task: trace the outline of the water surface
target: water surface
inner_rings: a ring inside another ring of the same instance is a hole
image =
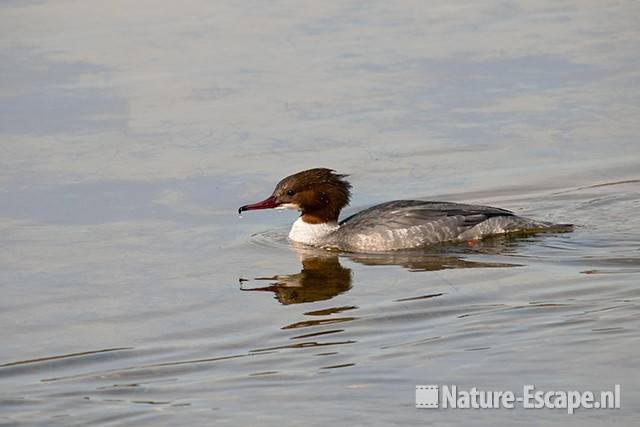
[[[493,2],[320,3],[303,6],[293,2],[191,2],[6,2],[0,6],[0,267],[0,425],[208,425],[214,422],[223,425],[438,424],[529,424],[630,425],[639,417],[640,237],[640,125],[639,8],[636,2]],[[282,176],[319,165],[350,174],[355,193],[349,214],[374,203],[401,198],[424,198],[496,205],[541,220],[576,223],[575,232],[376,255],[328,253],[293,246],[285,239],[292,212],[251,212],[238,219],[237,206],[265,198]],[[622,410],[580,410],[571,417],[562,410],[427,411],[414,409],[414,389],[418,383],[519,391],[525,383],[549,390],[608,390],[621,383]]]

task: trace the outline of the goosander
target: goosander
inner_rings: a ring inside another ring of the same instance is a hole
[[[301,215],[293,224],[289,234],[292,241],[323,248],[354,252],[376,252],[425,247],[436,243],[473,241],[489,236],[517,233],[532,233],[548,231],[559,232],[572,231],[572,225],[537,221],[517,216],[511,211],[493,207],[445,202],[410,200],[397,200],[375,205],[338,222],[340,212],[349,203],[351,195],[351,184],[345,180],[347,176],[325,168],[314,168],[285,177],[276,186],[271,196],[262,201],[240,207],[238,212],[262,209],[291,209],[300,211]]]

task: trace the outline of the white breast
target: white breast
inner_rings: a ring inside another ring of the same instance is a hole
[[[339,226],[336,222],[316,224],[310,224],[303,221],[302,218],[298,218],[293,224],[289,234],[289,238],[294,241],[310,245],[319,244],[323,242],[327,235],[331,234],[339,228]]]

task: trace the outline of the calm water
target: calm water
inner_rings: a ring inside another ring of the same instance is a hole
[[[393,6],[386,2],[317,2],[303,7],[297,2],[100,2],[6,1],[0,4],[0,425],[248,425],[409,424],[513,424],[633,425],[640,414],[640,216],[640,7],[637,2],[414,2]],[[291,246],[285,238],[292,212],[251,212],[238,219],[237,206],[264,198],[282,176],[318,165],[349,173],[356,193],[350,211],[396,198],[425,198],[497,205],[539,219],[577,224],[573,233],[487,241],[475,247],[450,246],[386,255],[333,254]],[[525,383],[546,390],[607,390],[620,383],[622,410],[581,410],[570,416],[563,410],[416,410],[413,402],[416,384],[456,384],[460,388],[521,391]]]

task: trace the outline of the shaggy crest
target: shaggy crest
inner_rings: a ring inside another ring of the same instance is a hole
[[[319,223],[329,221],[337,221],[340,211],[349,203],[351,194],[350,189],[352,185],[345,180],[347,175],[335,173],[333,170],[325,168],[315,168],[291,175],[281,180],[277,185],[272,196],[284,204],[290,203],[296,205],[302,213],[303,222],[312,223]]]

